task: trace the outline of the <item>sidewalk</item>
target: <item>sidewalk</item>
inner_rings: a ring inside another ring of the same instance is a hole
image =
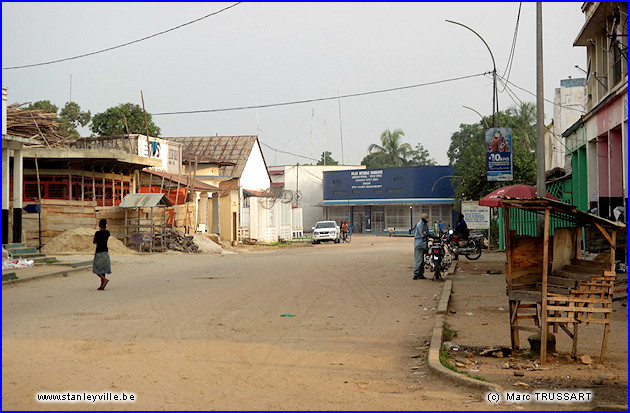
[[[93,254],[86,254],[82,255],[54,255],[58,262],[50,264],[37,264],[30,267],[2,270],[3,278],[13,273],[17,278],[1,282],[4,285],[18,283],[32,280],[44,277],[57,276],[67,276],[68,273],[87,270],[91,271],[92,265]]]
[[[451,341],[450,363],[471,375],[482,377],[508,391],[531,392],[540,389],[564,389],[572,391],[579,389],[592,389],[594,393],[594,405],[599,408],[627,406],[628,367],[627,355],[628,343],[627,274],[617,274],[616,290],[613,306],[612,320],[604,365],[598,364],[604,326],[593,324],[581,326],[578,344],[578,360],[571,360],[570,355],[572,341],[561,329],[555,334],[557,353],[551,354],[546,364],[541,364],[529,351],[530,347],[526,337],[533,333],[521,332],[520,337],[521,353],[503,357],[479,356],[481,350],[491,348],[511,348],[508,303],[504,270],[506,259],[504,252],[485,252],[478,261],[469,261],[461,257],[452,276],[452,289],[444,325],[456,335]],[[583,364],[579,358],[585,354],[593,361]]]

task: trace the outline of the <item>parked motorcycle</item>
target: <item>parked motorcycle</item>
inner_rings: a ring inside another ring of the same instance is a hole
[[[460,246],[461,240],[457,234],[455,234],[453,230],[449,230],[446,240],[446,244],[451,254],[452,254],[456,257],[459,255],[463,255],[470,260],[476,260],[480,258],[482,253],[482,248],[481,248],[483,236],[482,234],[476,235],[471,235],[466,243],[462,246]]]
[[[427,254],[425,256],[425,264],[434,274],[433,280],[442,280],[443,276],[451,265],[451,256],[446,253],[443,240],[439,238],[435,238],[429,246]]]

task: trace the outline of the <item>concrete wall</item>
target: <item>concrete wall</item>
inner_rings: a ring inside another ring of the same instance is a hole
[[[302,210],[303,227],[305,232],[312,232],[313,225],[318,221],[324,219],[324,210],[322,206],[323,196],[323,171],[366,169],[364,165],[288,165],[284,167],[284,189],[292,191],[294,195],[293,204],[299,206]],[[301,196],[299,200],[296,200],[295,194],[298,190]]]

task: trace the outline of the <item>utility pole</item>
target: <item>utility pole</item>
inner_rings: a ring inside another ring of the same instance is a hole
[[[299,163],[296,163],[296,207],[299,208]]]
[[[537,25],[536,23],[537,53],[536,57],[537,63],[536,73],[537,75],[537,87],[536,91],[537,101],[537,166],[537,196],[542,198],[546,196],[545,167],[545,146],[544,137],[545,133],[544,116],[544,92],[543,69],[542,13],[542,2],[536,2],[536,15]]]

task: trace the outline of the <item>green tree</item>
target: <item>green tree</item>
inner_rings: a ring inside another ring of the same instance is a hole
[[[459,130],[451,135],[451,142],[447,154],[449,158],[449,162],[454,168],[454,176],[453,183],[456,188],[455,195],[457,199],[479,199],[500,186],[522,184],[534,185],[536,181],[536,156],[535,117],[531,116],[532,106],[535,114],[535,106],[531,104],[523,104],[518,107],[513,107],[498,113],[498,124],[502,127],[510,127],[513,133],[512,137],[513,181],[504,183],[488,182],[486,175],[486,150],[484,121],[474,124],[461,124]],[[485,122],[491,123],[491,117],[485,117]]]
[[[126,135],[127,131],[125,124],[125,117],[130,134],[142,134],[146,135],[146,131],[144,113],[141,107],[135,104],[129,103],[125,103],[108,109],[104,112],[94,115],[91,128],[92,132],[98,136]],[[151,115],[147,113],[148,132],[150,136],[159,137],[161,130],[153,121]]]
[[[329,151],[325,151],[323,152],[322,152],[320,160],[317,163],[317,165],[338,165],[338,161],[334,160],[331,155],[333,154]]]
[[[388,167],[385,157],[384,153],[370,153],[364,157],[361,162],[361,165],[365,165],[367,169],[376,169]]]
[[[59,114],[59,127],[61,135],[65,137],[77,138],[81,137],[77,129],[77,128],[86,126],[91,121],[91,115],[90,111],[84,112],[81,111],[80,105],[74,102],[67,102],[65,106],[61,110]]]
[[[380,136],[381,145],[375,144],[371,144],[368,148],[368,154],[379,154],[383,156],[374,156],[372,159],[383,163],[381,167],[391,167],[404,166],[413,150],[410,144],[401,142],[404,132],[400,129],[396,129],[392,132],[387,128]]]
[[[28,105],[28,106],[23,107],[22,109],[27,110],[41,110],[48,113],[54,113],[56,114],[59,108],[48,100],[40,100],[42,101],[37,101]]]
[[[416,148],[410,152],[410,159],[408,162],[408,166],[433,166],[438,164],[434,159],[430,157],[429,151],[425,149],[421,143],[417,143]]]

